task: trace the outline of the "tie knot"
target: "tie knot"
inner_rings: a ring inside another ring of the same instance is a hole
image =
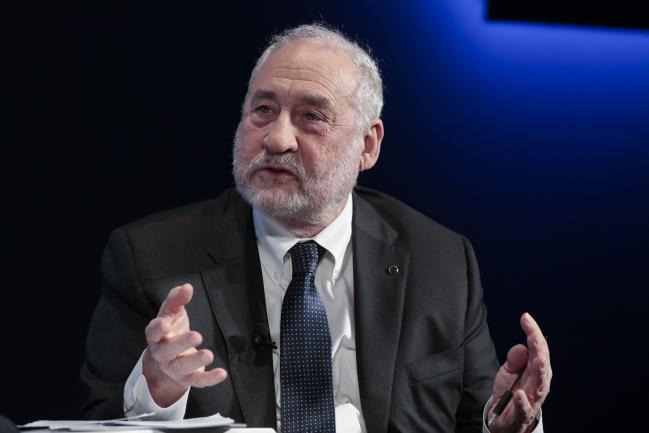
[[[297,273],[315,273],[318,264],[326,250],[314,241],[300,242],[294,245],[289,251],[292,260],[293,276]]]

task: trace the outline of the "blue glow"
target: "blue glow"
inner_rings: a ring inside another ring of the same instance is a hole
[[[471,220],[473,214],[498,216],[490,224],[511,227],[523,220],[522,213],[527,212],[526,224],[544,224],[548,221],[563,221],[566,232],[573,231],[594,215],[607,215],[610,221],[626,227],[628,219],[644,217],[631,206],[649,195],[649,32],[606,28],[491,21],[486,19],[486,4],[479,0],[411,0],[394,20],[390,49],[394,51],[384,69],[388,86],[386,94],[386,148],[397,141],[400,155],[415,155],[415,174],[430,195],[445,202],[445,210],[457,206],[449,221]],[[390,79],[408,77],[395,92],[389,87]],[[408,122],[397,130],[391,129],[406,112]],[[561,230],[558,222],[547,230]],[[509,232],[500,226],[493,233]]]
[[[454,111],[463,119],[455,125],[446,121],[437,124],[445,141],[458,142],[463,141],[483,146],[487,143],[497,143],[503,148],[526,146],[539,152],[553,147],[624,148],[644,149],[649,146],[649,32],[602,28],[493,21],[486,20],[486,2],[478,0],[448,0],[444,1],[414,1],[411,5],[425,37],[420,37],[410,56],[422,73],[423,93],[437,100],[447,98],[443,112]],[[430,53],[431,59],[420,59],[422,53]],[[444,84],[425,84],[427,78]]]
[[[507,60],[540,64],[547,62],[569,64],[574,64],[609,65],[613,62],[617,63],[649,66],[649,32],[643,31],[549,24],[523,23],[486,20],[486,2],[473,0],[447,0],[446,5],[455,19],[449,21],[449,30],[457,26],[476,47],[487,54]]]

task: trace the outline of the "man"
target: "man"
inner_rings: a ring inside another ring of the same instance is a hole
[[[234,143],[233,172],[238,192],[227,190],[219,198],[153,216],[118,229],[111,235],[102,264],[103,292],[90,329],[82,378],[91,391],[84,410],[88,417],[104,418],[154,411],[157,417],[169,419],[220,413],[253,426],[279,426],[283,432],[304,431],[351,432],[480,431],[505,392],[513,386],[513,399],[489,427],[492,432],[540,431],[539,410],[549,390],[551,371],[547,345],[539,327],[527,313],[520,319],[528,344],[514,346],[500,370],[489,334],[475,257],[467,240],[384,194],[354,186],[359,172],[371,168],[378,159],[384,131],[381,119],[382,85],[377,66],[364,50],[337,32],[316,24],[293,28],[274,38],[253,69]]]

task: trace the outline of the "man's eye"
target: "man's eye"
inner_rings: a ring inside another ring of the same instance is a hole
[[[264,114],[267,114],[271,112],[271,110],[269,106],[265,105],[261,105],[254,108],[254,110],[252,111]]]
[[[310,112],[307,112],[305,115],[305,119],[311,121],[315,121],[322,120],[322,118],[318,115],[314,113]]]

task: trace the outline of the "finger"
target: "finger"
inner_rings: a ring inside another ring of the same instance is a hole
[[[209,371],[191,373],[185,377],[190,386],[198,388],[202,388],[212,386],[222,382],[227,378],[227,371],[222,368],[216,368]]]
[[[163,339],[160,343],[154,344],[149,346],[151,354],[156,361],[161,362],[169,362],[180,355],[187,350],[195,347],[202,343],[202,338],[201,334],[195,331],[191,331],[181,335],[175,336],[168,339]]]
[[[211,351],[206,349],[204,349],[193,353],[180,356],[175,359],[169,364],[169,368],[175,377],[184,377],[212,363],[214,357]]]
[[[151,320],[145,329],[145,335],[148,345],[154,344],[160,342],[163,337],[170,333],[173,328],[172,322],[167,318],[158,317]]]
[[[537,412],[532,406],[526,394],[523,390],[518,390],[514,392],[513,399],[513,406],[515,414],[515,417],[519,423],[525,426],[529,425],[533,422]]]
[[[518,383],[516,388],[522,390],[527,396],[532,406],[537,409],[542,405],[550,390],[552,371],[548,359],[536,358],[538,359],[531,360],[523,376],[522,380]]]
[[[526,333],[530,359],[527,371],[525,373],[525,379],[520,385],[527,395],[533,400],[532,406],[539,407],[542,403],[549,392],[552,373],[549,350],[546,340],[539,326],[529,313],[525,313],[521,318],[521,326]]]
[[[501,367],[496,376],[494,383],[494,394],[496,398],[494,400],[499,399],[502,394],[511,387],[522,373],[528,361],[528,352],[526,347],[519,343],[511,348],[508,353],[506,362]]]
[[[528,361],[528,350],[525,346],[521,344],[517,344],[510,349],[508,353],[506,361],[503,367],[507,372],[516,377],[525,367]]]
[[[170,315],[174,315],[181,311],[184,306],[189,303],[193,295],[193,288],[191,284],[184,284],[181,286],[177,286],[170,291],[162,305],[158,314],[158,317]]]
[[[531,361],[524,374],[523,380],[519,383],[517,387],[523,390],[529,398],[531,400],[532,406],[538,407],[542,404],[549,392],[552,376],[552,370],[548,359],[538,358]]]
[[[520,322],[522,328],[526,334],[527,338],[527,344],[530,354],[530,358],[535,358],[540,357],[549,359],[549,349],[545,338],[539,326],[529,313],[524,313],[521,317]]]

